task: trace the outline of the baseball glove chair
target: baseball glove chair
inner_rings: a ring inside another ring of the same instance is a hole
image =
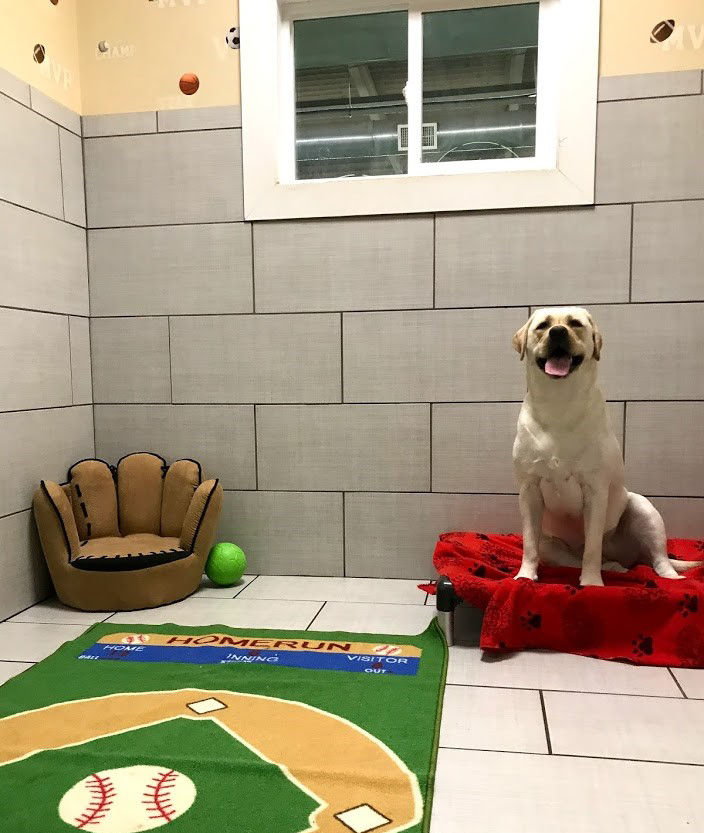
[[[208,553],[214,538],[222,504],[223,492],[218,480],[202,481],[201,465],[193,460],[178,460],[169,466],[162,457],[149,453],[137,453],[123,457],[115,467],[99,459],[82,460],[70,468],[66,485],[43,480],[34,496],[33,508],[43,550],[57,595],[66,605],[86,611],[136,610],[158,606],[185,598],[198,588]]]

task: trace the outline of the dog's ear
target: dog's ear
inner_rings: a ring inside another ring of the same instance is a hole
[[[590,314],[587,315],[592,328],[594,348],[593,353],[593,358],[598,361],[600,360],[603,343],[603,338],[601,333]]]
[[[532,319],[532,314],[528,320],[513,336],[512,343],[514,348],[520,355],[521,362],[524,359],[526,351],[527,337],[530,324]]]

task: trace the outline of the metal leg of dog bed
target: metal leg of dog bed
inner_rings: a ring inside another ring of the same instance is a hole
[[[437,582],[436,595],[436,606],[438,619],[444,632],[448,646],[454,645],[454,616],[455,610],[461,601],[456,594],[451,580],[446,576],[441,576]]]

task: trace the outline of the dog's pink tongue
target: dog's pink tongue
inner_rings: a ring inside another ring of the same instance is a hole
[[[550,358],[546,361],[545,368],[546,373],[552,376],[561,377],[567,376],[571,368],[571,357],[567,356],[562,357],[556,357]]]

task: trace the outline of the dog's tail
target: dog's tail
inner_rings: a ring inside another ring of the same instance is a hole
[[[698,567],[704,566],[704,561],[687,561],[671,558],[669,558],[670,563],[677,573],[683,573],[690,569]]]

